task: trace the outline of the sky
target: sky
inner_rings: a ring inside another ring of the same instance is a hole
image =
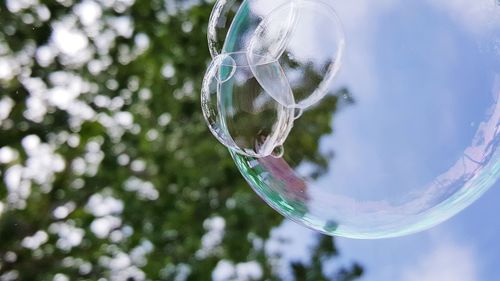
[[[408,194],[418,194],[421,200],[411,199],[406,209],[417,212],[426,206],[442,200],[463,186],[460,182],[461,177],[476,168],[474,162],[479,162],[487,153],[475,139],[488,139],[487,135],[496,131],[496,114],[489,115],[491,111],[497,111],[500,92],[500,57],[498,49],[500,38],[500,10],[488,0],[477,1],[473,6],[463,1],[417,1],[403,2],[387,0],[376,3],[365,1],[350,3],[331,1],[343,23],[347,43],[342,69],[333,86],[349,88],[354,98],[355,104],[336,113],[333,121],[334,133],[323,140],[322,149],[335,151],[335,158],[331,161],[328,175],[311,187],[312,201],[321,201],[327,193],[336,193],[336,204],[352,205],[348,198],[367,202],[356,207],[371,215],[372,202],[379,202],[377,208],[386,203],[392,206],[403,206]],[[489,122],[493,126],[484,129]],[[442,187],[443,182],[451,183]],[[315,202],[309,206],[314,209]]]
[[[450,220],[432,229],[413,235],[405,237],[381,240],[356,240],[341,238],[336,240],[341,251],[343,262],[351,260],[359,261],[366,268],[365,280],[381,281],[386,280],[396,280],[409,281],[418,280],[425,281],[454,280],[469,281],[494,280],[500,276],[500,245],[497,240],[500,235],[500,222],[496,216],[500,211],[498,200],[500,193],[500,184],[496,184],[480,199],[471,206]]]
[[[409,281],[436,281],[451,280],[470,281],[495,280],[500,274],[500,244],[497,239],[500,235],[500,220],[496,217],[500,210],[498,200],[500,193],[500,184],[496,184],[481,198],[465,210],[446,222],[426,231],[405,237],[376,240],[359,240],[336,237],[336,242],[340,252],[340,259],[332,260],[326,270],[333,272],[338,268],[348,265],[355,261],[361,264],[366,272],[361,280],[380,281],[394,280]],[[305,257],[308,250],[314,243],[315,232],[293,222],[285,221],[280,228],[274,229],[272,237],[288,237],[291,243],[284,254],[286,259],[308,261]],[[278,251],[268,242],[268,252]]]
[[[358,202],[382,199],[388,195],[397,198],[408,192],[420,190],[437,177],[442,179],[452,174],[453,166],[461,156],[474,149],[473,138],[488,121],[485,113],[498,108],[497,99],[500,93],[500,6],[493,0],[468,1],[464,0],[446,1],[435,0],[417,1],[328,1],[336,10],[343,23],[347,44],[342,70],[335,83],[336,87],[348,86],[357,104],[335,115],[333,135],[323,140],[322,147],[326,149],[333,147],[337,158],[330,163],[330,171],[324,179],[319,191],[311,191],[313,198],[310,209],[328,192],[328,188],[335,187],[335,192],[347,198],[358,198]],[[363,280],[395,280],[410,281],[459,280],[463,281],[494,280],[500,276],[500,245],[497,240],[500,235],[500,222],[496,216],[500,211],[500,184],[496,183],[476,202],[451,219],[429,230],[405,237],[379,240],[357,240],[342,238],[336,239],[341,252],[341,259],[331,262],[331,270],[354,261],[360,262],[367,271]],[[313,242],[312,232],[288,220],[273,232],[273,236],[290,235],[293,246],[285,253],[288,259],[302,259]],[[489,129],[496,135],[498,115],[492,115],[490,121],[494,125]],[[476,150],[476,156],[481,157],[482,152]]]

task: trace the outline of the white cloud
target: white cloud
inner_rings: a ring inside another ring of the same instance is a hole
[[[477,0],[473,1],[465,0],[456,0],[452,1],[446,0],[428,0],[429,3],[439,9],[444,11],[449,14],[451,18],[468,30],[474,32],[479,33],[492,30],[498,30],[500,27],[500,9],[497,4],[498,0]]]
[[[310,264],[310,250],[317,242],[317,237],[314,232],[296,223],[286,219],[279,227],[274,228],[271,232],[270,238],[265,242],[265,250],[266,254],[269,258],[274,259],[273,264],[273,270],[279,273],[283,279],[289,279],[292,273],[289,266],[291,262],[301,262],[306,264]]]
[[[466,245],[461,244],[441,238],[441,239],[435,241],[437,247],[433,247],[431,251],[425,255],[415,264],[403,271],[402,276],[399,280],[406,281],[437,281],[450,280],[471,281],[475,281],[479,280],[475,253],[474,250]]]

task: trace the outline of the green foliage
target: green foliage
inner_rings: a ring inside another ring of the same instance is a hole
[[[0,75],[0,100],[14,103],[7,118],[0,120],[0,146],[18,155],[0,163],[0,172],[4,179],[0,184],[0,276],[17,280],[48,280],[65,275],[71,280],[96,280],[102,278],[113,280],[208,280],[221,259],[237,263],[256,261],[262,268],[262,280],[280,279],[261,245],[269,236],[269,230],[280,224],[283,219],[256,196],[240,176],[228,153],[208,132],[200,111],[199,92],[203,73],[209,60],[206,44],[206,27],[212,4],[203,2],[189,7],[182,1],[138,1],[127,7],[128,1],[101,1],[102,16],[87,26],[76,14],[78,4],[70,0],[46,1],[17,8],[14,0],[0,2],[0,60],[7,62],[11,77]],[[318,138],[331,131],[331,115],[337,108],[337,98],[332,96],[304,120],[310,125],[298,124],[296,130],[307,132],[292,140],[296,148],[317,151]],[[331,238],[324,237],[312,253],[312,265],[293,265],[297,280],[326,280],[323,274],[323,260],[338,255]],[[201,253],[202,241],[211,230],[210,220],[223,217],[222,240],[206,253]],[[363,270],[356,265],[340,271],[336,280],[354,280]],[[55,32],[62,27],[75,36],[58,43]],[[324,168],[327,162],[318,152],[309,160]],[[122,31],[112,23],[117,20],[130,21],[131,27]],[[78,49],[79,33],[84,35],[85,47]],[[59,44],[70,44],[79,50],[64,49]],[[67,98],[73,91],[78,92],[74,98]],[[50,11],[50,19],[46,17],[43,11]]]

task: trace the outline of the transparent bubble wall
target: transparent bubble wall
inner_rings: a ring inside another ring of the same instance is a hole
[[[393,237],[414,233],[438,224],[458,213],[476,200],[495,184],[499,176],[500,156],[498,151],[500,111],[500,4],[493,0],[462,1],[458,0],[328,1],[299,0],[293,1],[234,1],[218,1],[221,13],[212,15],[212,27],[217,26],[211,45],[214,58],[223,53],[246,52],[248,64],[264,92],[286,108],[305,109],[303,116],[293,122],[291,131],[285,136],[283,157],[269,156],[267,152],[253,157],[230,150],[235,163],[252,188],[271,206],[289,219],[326,234],[365,239]],[[270,57],[277,59],[287,80],[291,91],[273,89],[273,77],[256,68],[261,59]],[[301,140],[319,129],[324,136],[315,144]],[[318,5],[327,5],[335,11],[336,19],[325,9],[316,17]],[[332,127],[331,131],[320,130],[325,123]],[[298,104],[311,96],[315,97],[302,106]],[[290,66],[298,65],[297,72]]]
[[[245,155],[257,157],[271,155],[275,148],[283,145],[293,125],[295,110],[284,106],[271,97],[257,80],[250,66],[245,52],[223,53],[215,58],[209,67],[202,86],[202,108],[209,127],[219,141],[232,150]],[[278,62],[272,59],[261,59],[258,67],[260,71],[265,72],[268,79],[273,82],[271,91],[276,92],[280,96],[288,98],[287,102],[293,103],[293,99],[288,82]]]

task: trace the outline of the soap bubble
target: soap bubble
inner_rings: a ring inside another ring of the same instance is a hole
[[[339,18],[331,6],[319,0],[301,0],[297,1],[290,1],[271,12],[262,20],[256,29],[248,45],[248,51],[249,61],[252,66],[257,79],[265,88],[274,83],[267,73],[258,69],[259,61],[263,58],[271,57],[279,60],[291,85],[294,96],[294,104],[289,103],[288,97],[276,96],[274,92],[269,92],[277,101],[288,107],[307,108],[315,104],[327,94],[334,78],[339,73],[345,42],[344,35]]]
[[[365,239],[394,237],[422,231],[452,217],[475,201],[497,182],[500,175],[500,70],[500,11],[492,1],[481,0],[458,6],[455,1],[389,1],[385,3],[361,0],[354,3],[347,1],[335,1],[335,9],[348,38],[348,46],[343,58],[342,71],[336,79],[336,95],[328,95],[327,101],[307,110],[294,124],[294,128],[284,144],[283,157],[279,148],[271,156],[255,158],[231,152],[236,165],[250,185],[269,205],[290,219],[326,234]],[[303,52],[315,49],[315,54],[329,51],[330,43],[316,44],[310,42],[322,43],[321,37],[328,38],[331,29],[323,26],[306,34],[299,32],[288,39],[289,48],[294,48],[292,42],[302,42]],[[252,54],[268,57],[269,52],[254,51],[275,44],[271,35],[267,44],[265,28],[260,28],[259,40],[248,55],[253,63],[262,58],[251,58]],[[287,66],[279,61],[293,89],[297,87],[308,89],[312,87],[290,77]],[[299,101],[310,91],[304,91],[280,104]],[[261,21],[261,26],[270,25],[277,12]],[[301,18],[297,13],[292,26]],[[349,91],[340,91],[338,87],[346,87]],[[324,130],[331,125],[332,131]]]
[[[293,126],[295,111],[276,102],[267,91],[263,89],[256,79],[248,63],[246,53],[242,52],[235,52],[220,55],[215,58],[209,67],[202,85],[202,108],[204,116],[211,131],[219,141],[234,151],[248,156],[261,157],[271,155],[276,148],[284,143]],[[275,59],[266,60],[262,59],[258,68],[266,70],[275,82],[269,90],[277,92],[281,96],[288,96],[289,99],[293,99],[290,88],[282,69]]]
[[[257,27],[262,21],[267,16],[275,9],[286,3],[291,1],[289,0],[218,0],[214,6],[209,20],[208,31],[208,40],[210,52],[213,58],[222,53],[239,52],[246,51],[253,35]],[[288,16],[282,15],[282,19],[288,23],[292,21],[294,9],[291,5],[282,9],[282,14],[289,13]],[[286,40],[286,32],[280,34],[276,33],[277,37],[273,40]],[[289,24],[280,24],[281,27],[289,28]]]
[[[277,96],[275,92],[268,91],[277,101],[288,107],[296,107],[304,109],[318,102],[328,91],[330,85],[340,68],[345,42],[340,20],[331,6],[319,0],[299,0],[277,1],[251,0],[242,1],[234,0],[220,0],[215,5],[209,21],[208,36],[210,52],[213,58],[222,53],[235,52],[247,52],[249,62],[252,67],[257,79],[264,89],[275,83],[264,70],[258,68],[262,65],[259,60],[273,58],[278,60],[285,72],[290,82],[295,99],[293,104],[287,101],[288,97]],[[319,33],[314,31],[327,27],[329,32]],[[309,35],[305,39],[304,34]],[[303,93],[298,96],[297,92]]]

